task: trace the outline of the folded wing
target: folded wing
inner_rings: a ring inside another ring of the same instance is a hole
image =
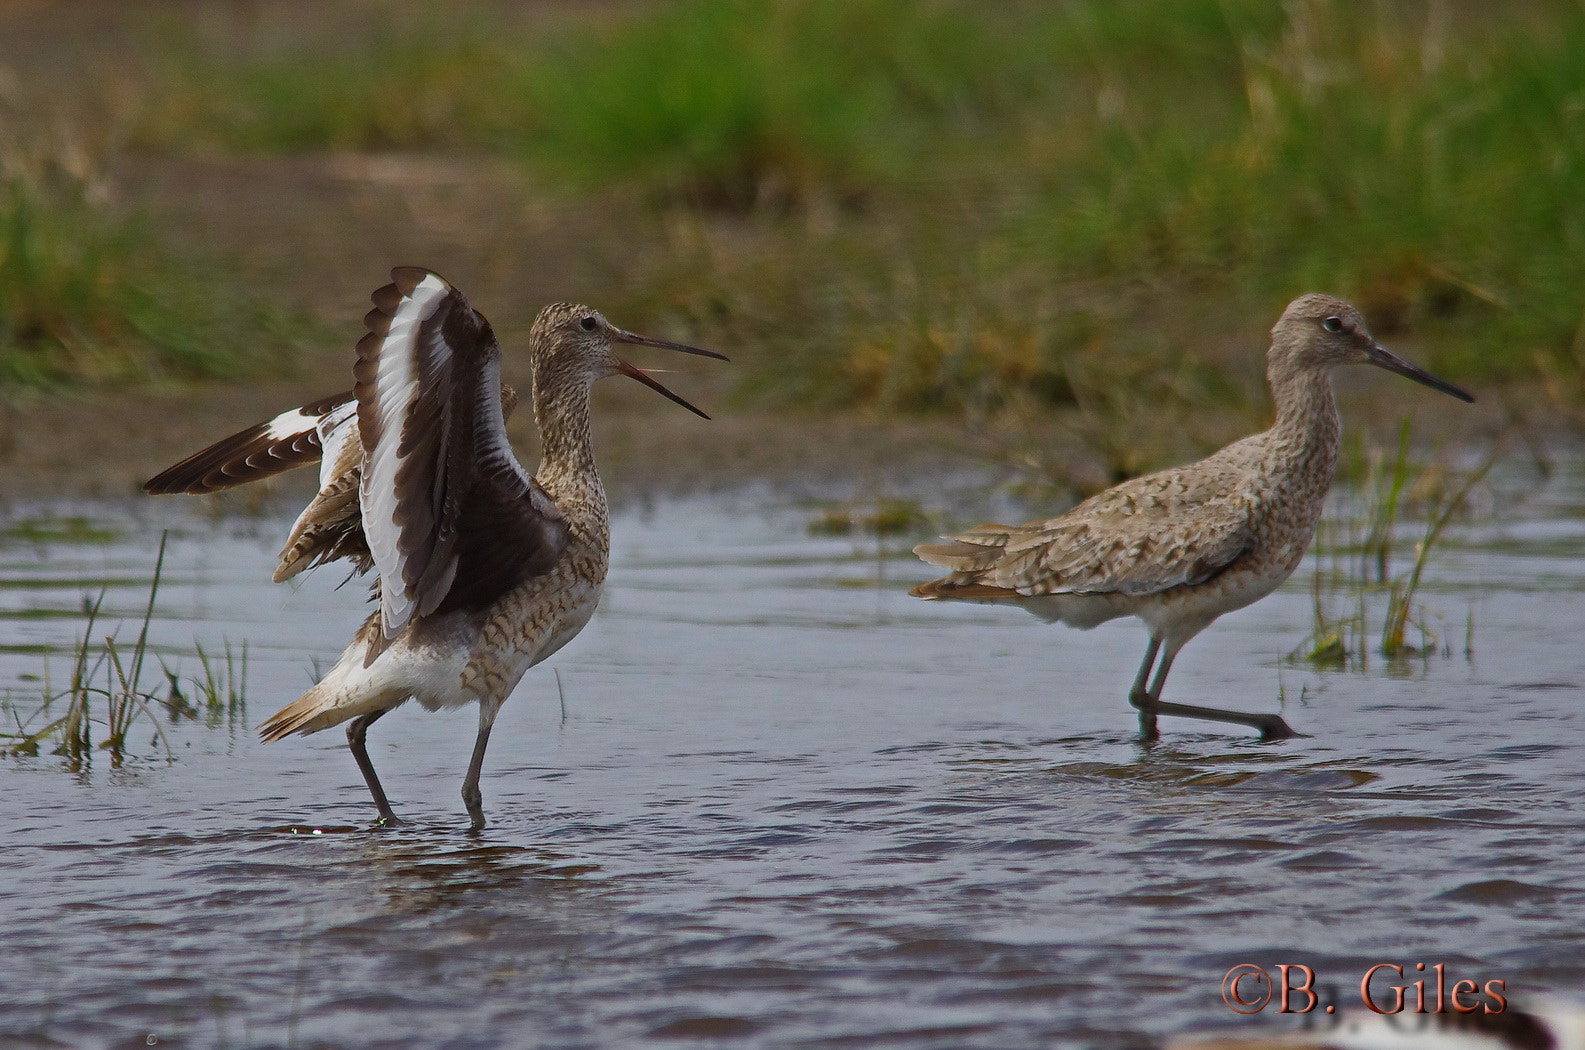
[[[915,593],[925,597],[1008,597],[1059,594],[1118,594],[1138,596],[1208,581],[1237,560],[1254,542],[1249,504],[1239,491],[1220,488],[1178,471],[1166,471],[1132,480],[1091,498],[1058,518],[1015,526],[984,524],[940,544],[921,544],[914,552],[925,561],[951,571],[948,577],[919,586]]]

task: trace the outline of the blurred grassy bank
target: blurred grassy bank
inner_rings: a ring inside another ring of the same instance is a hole
[[[518,249],[567,256],[572,271],[605,277],[602,287],[521,290],[594,298],[629,325],[660,324],[737,352],[742,396],[756,402],[887,412],[952,412],[980,419],[1057,409],[1120,470],[1133,469],[1130,430],[1208,405],[1235,418],[1262,414],[1260,335],[1294,294],[1327,289],[1357,301],[1380,336],[1451,378],[1480,387],[1515,381],[1543,386],[1559,407],[1578,408],[1585,363],[1585,3],[1556,0],[1500,8],[1459,0],[1361,4],[1340,0],[1085,0],[988,4],[959,0],[681,0],[647,3],[382,5],[347,3],[145,6],[126,26],[137,56],[83,78],[97,115],[132,152],[169,158],[379,153],[494,158],[520,173],[521,189],[500,207],[577,214],[578,239]],[[27,342],[39,328],[13,322],[0,330],[7,379],[27,381],[65,339]],[[137,291],[162,309],[180,282],[143,283]],[[89,268],[120,248],[65,253]],[[114,305],[127,332],[144,333],[133,308]],[[347,216],[347,237],[362,238],[367,216]],[[291,239],[294,214],[284,213],[275,236]]]
[[[98,150],[62,131],[17,134],[0,130],[0,389],[61,390],[85,385],[118,386],[163,379],[233,378],[281,368],[279,357],[269,362],[269,346],[289,329],[288,313],[257,298],[241,296],[223,269],[205,268],[197,254],[179,252],[120,196]]]

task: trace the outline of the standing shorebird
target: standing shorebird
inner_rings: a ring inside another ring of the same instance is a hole
[[[593,456],[589,413],[592,384],[618,373],[638,380],[703,418],[705,414],[612,352],[614,342],[656,347],[725,360],[722,354],[624,332],[587,305],[555,303],[538,314],[529,336],[533,407],[544,451],[540,468],[532,477],[519,465],[506,436],[505,419],[518,398],[500,379],[501,349],[487,321],[446,280],[423,268],[397,267],[364,321],[371,331],[358,343],[354,390],[294,409],[197,452],[144,484],[147,493],[212,492],[320,460],[320,489],[293,527],[273,578],[282,581],[309,567],[346,557],[358,572],[376,569],[378,606],[324,679],[259,727],[266,742],[347,722],[347,740],[384,824],[397,821],[366,751],[367,727],[410,698],[431,710],[479,703],[479,729],[462,792],[475,831],[485,826],[478,779],[498,709],[529,668],[556,652],[584,627],[596,607],[608,566],[609,523],[606,497]]]
[[[1086,630],[1119,616],[1138,616],[1149,629],[1149,646],[1129,694],[1146,741],[1158,737],[1157,716],[1165,714],[1235,723],[1258,729],[1263,740],[1296,735],[1281,717],[1161,701],[1162,687],[1174,659],[1184,645],[1219,616],[1252,603],[1270,593],[1295,570],[1311,540],[1337,465],[1340,424],[1329,377],[1333,366],[1368,362],[1470,403],[1471,394],[1404,361],[1375,341],[1355,307],[1331,296],[1309,294],[1292,301],[1274,327],[1266,371],[1277,410],[1276,423],[1267,431],[1240,440],[1195,463],[1132,479],[1088,499],[1062,516],[1017,526],[981,525],[944,543],[916,546],[917,556],[951,574],[912,589],[915,597],[1016,603],[1045,620]]]

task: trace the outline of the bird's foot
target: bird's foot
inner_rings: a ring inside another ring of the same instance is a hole
[[[1140,728],[1139,739],[1141,743],[1153,744],[1159,741],[1160,734],[1155,716],[1142,712],[1140,716]]]
[[[1296,738],[1303,735],[1292,729],[1279,715],[1261,716],[1251,722],[1252,727],[1258,729],[1260,742],[1264,742]]]
[[[1131,703],[1139,710],[1142,741],[1149,743],[1157,739],[1156,721],[1158,714],[1215,721],[1246,726],[1257,731],[1262,742],[1294,738],[1303,735],[1296,732],[1278,715],[1251,714],[1230,710],[1154,700],[1147,696],[1130,698]]]
[[[471,792],[465,787],[463,794],[463,799],[468,813],[471,819],[470,826],[468,830],[470,834],[479,834],[485,828],[487,823],[482,806],[482,794],[475,786]]]
[[[394,812],[386,811],[379,816],[372,826],[375,828],[391,828],[405,826],[408,822],[397,816]]]
[[[1129,702],[1139,712],[1140,741],[1149,744],[1159,740],[1160,734],[1157,724],[1156,703],[1146,692],[1134,692],[1129,695]]]

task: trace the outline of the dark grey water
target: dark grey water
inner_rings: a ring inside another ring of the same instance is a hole
[[[1585,589],[1585,481],[1578,466],[1548,484],[1517,483],[1497,517],[1458,527],[1431,569],[1424,599],[1452,655],[1333,673],[1282,660],[1310,632],[1309,566],[1276,596],[1220,622],[1185,651],[1168,689],[1178,699],[1283,712],[1308,738],[1266,746],[1220,728],[1164,719],[1164,743],[1142,749],[1123,695],[1143,648],[1142,630],[1129,621],[1080,635],[1003,610],[918,603],[903,593],[923,568],[904,557],[877,558],[873,540],[809,537],[805,508],[752,495],[669,502],[618,517],[612,578],[598,616],[554,664],[531,671],[498,722],[483,787],[491,828],[470,839],[458,794],[475,716],[402,709],[371,731],[371,750],[407,828],[366,832],[373,811],[338,731],[263,747],[250,727],[303,689],[363,615],[363,590],[324,572],[297,589],[267,583],[281,520],[203,520],[197,504],[76,507],[114,540],[14,539],[0,549],[0,683],[13,689],[6,721],[31,714],[45,647],[53,683],[65,676],[85,597],[106,586],[111,619],[137,619],[161,525],[176,526],[154,639],[189,674],[193,644],[249,643],[247,719],[165,725],[176,758],[167,762],[147,721],[138,722],[129,761],[72,774],[55,755],[1,760],[0,1046],[585,1047],[654,1046],[992,1048],[1137,1045],[1185,1027],[1276,1024],[1277,1017],[1241,1021],[1222,1003],[1219,980],[1234,963],[1306,963],[1349,996],[1371,964],[1446,963],[1449,979],[1504,980],[1509,993],[1585,990],[1585,788],[1579,775],[1585,696],[1579,625]],[[1462,653],[1471,614],[1475,653]]]

